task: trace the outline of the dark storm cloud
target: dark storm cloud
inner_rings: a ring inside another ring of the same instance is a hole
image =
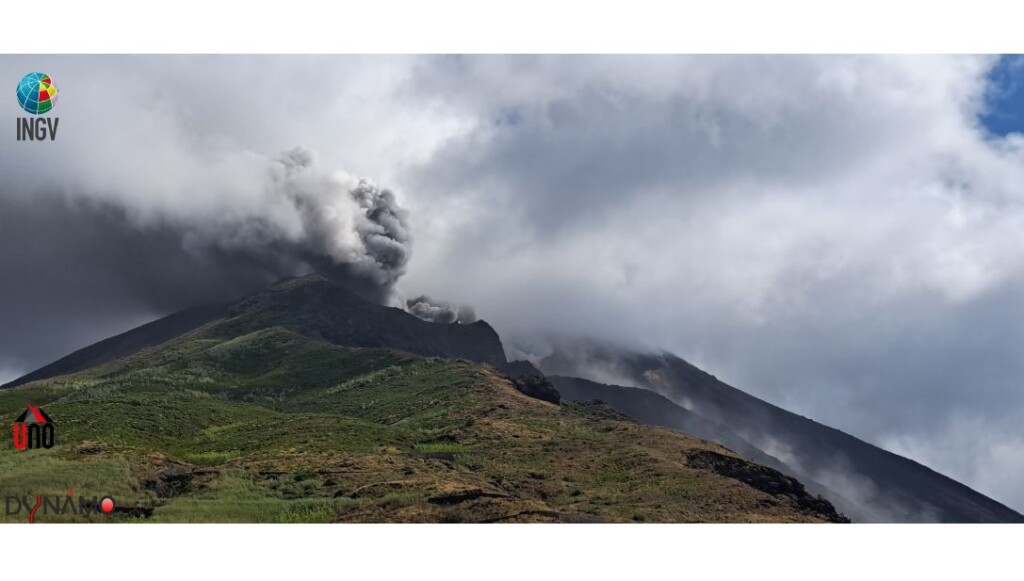
[[[219,230],[216,237],[192,230],[191,226],[165,220],[141,226],[119,205],[89,200],[76,200],[54,193],[37,193],[31,197],[0,196],[0,271],[6,275],[0,289],[0,344],[4,345],[2,368],[32,369],[87,343],[149,319],[187,306],[225,302],[262,288],[283,276],[302,274],[314,269],[374,299],[386,300],[408,257],[408,235],[393,195],[363,180],[348,192],[355,207],[352,241],[338,240],[339,230],[348,226],[335,220],[341,208],[325,205],[316,193],[323,184],[295,184],[296,175],[288,175],[282,187],[306,216],[310,236],[296,239],[282,236],[272,221],[258,220],[228,224],[234,231]],[[302,168],[290,168],[288,172],[309,170],[308,153]]]
[[[289,134],[317,146],[333,128],[318,133],[305,124],[295,133],[297,104],[309,98],[296,92],[292,74],[319,70],[324,61],[309,58],[297,69],[274,58],[259,59],[259,70],[279,86],[264,94],[250,76],[257,60],[229,61],[206,58],[64,57],[0,58],[0,78],[20,78],[25,68],[49,72],[62,94],[53,115],[62,118],[60,138],[42,144],[0,140],[0,228],[0,266],[1,374],[5,380],[113,333],[198,302],[225,301],[264,286],[276,278],[316,270],[375,300],[387,301],[408,260],[410,239],[404,213],[394,192],[335,169],[337,149],[326,160],[318,159],[311,149],[295,148],[278,155]],[[370,60],[348,67],[342,75],[319,74],[319,87],[332,96],[346,93],[326,89],[355,81],[346,96],[357,101],[391,86],[402,59],[376,65]],[[392,144],[389,128],[348,124],[359,136],[345,157],[363,168],[378,169],[367,153]],[[248,106],[223,101],[228,94],[249,96]],[[415,151],[419,140],[404,134],[402,151]],[[13,117],[23,114],[12,99],[3,110]],[[117,100],[111,102],[111,87],[118,87]]]
[[[143,219],[130,202],[56,193],[46,190],[25,193],[10,183],[0,201],[0,271],[6,274],[0,290],[0,316],[4,321],[0,339],[5,347],[0,364],[7,376],[35,368],[62,354],[135,324],[188,306],[226,302],[263,288],[280,277],[316,271],[346,285],[370,299],[387,301],[393,286],[404,271],[409,253],[405,214],[390,191],[363,180],[319,170],[310,151],[298,147],[265,162],[263,181],[255,180],[266,197],[251,200],[263,206],[233,208],[233,215],[196,215],[185,221],[169,207]]]
[[[213,252],[198,256],[183,249],[181,231],[159,226],[145,230],[134,227],[122,209],[91,202],[72,201],[59,194],[40,194],[30,198],[0,197],[0,271],[4,274],[0,292],[0,343],[3,347],[0,366],[20,372],[30,370],[93,341],[191,304],[205,304],[234,297],[267,284],[282,265],[269,263],[258,255],[231,255]]]

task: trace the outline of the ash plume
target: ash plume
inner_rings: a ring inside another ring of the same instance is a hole
[[[133,179],[89,184],[62,183],[27,185],[13,181],[0,187],[0,249],[0,272],[12,273],[0,287],[0,344],[21,346],[0,354],[0,372],[11,377],[42,365],[59,355],[163,315],[195,305],[227,303],[264,288],[280,278],[316,272],[347,287],[367,299],[382,303],[390,301],[394,285],[406,270],[410,241],[405,214],[393,192],[344,172],[324,169],[310,150],[297,147],[275,157],[244,152],[228,152],[213,160],[184,164],[161,178],[134,172]]]
[[[322,275],[344,284],[362,295],[380,302],[387,300],[395,283],[404,273],[409,257],[409,237],[405,211],[399,207],[393,191],[383,189],[366,179],[357,179],[340,172],[325,174],[316,167],[314,154],[303,148],[295,148],[276,158],[271,184],[292,202],[302,220],[302,236],[285,244],[284,249]]]
[[[434,300],[424,294],[414,298],[406,301],[407,310],[412,314],[426,321],[445,324],[462,323],[472,323],[478,319],[473,308],[465,305],[461,306]]]

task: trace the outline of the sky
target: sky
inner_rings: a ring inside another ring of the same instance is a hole
[[[1024,55],[1005,55],[998,60],[989,72],[989,86],[986,109],[979,118],[983,126],[994,135],[1004,138],[1007,134],[1024,132]]]
[[[401,252],[386,274],[393,304],[421,295],[468,306],[495,326],[511,349],[540,356],[553,336],[581,336],[676,353],[737,388],[927,464],[1019,510],[1024,510],[1024,216],[1024,68],[1017,57],[966,56],[416,57],[24,57],[0,56],[0,78],[10,78],[11,98],[0,110],[10,121],[23,115],[12,93],[22,75],[37,69],[50,74],[61,93],[51,117],[61,118],[57,140],[39,143],[0,138],[0,379],[15,377],[79,347],[176,309],[246,292],[298,268],[311,251],[342,261],[364,261],[379,222],[367,223],[341,193],[364,177],[391,191],[397,206],[383,250]]]

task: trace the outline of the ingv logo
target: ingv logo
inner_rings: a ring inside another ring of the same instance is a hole
[[[32,72],[23,76],[18,85],[17,92],[18,102],[22,109],[33,116],[29,118],[17,118],[16,137],[17,141],[32,141],[55,140],[59,122],[59,118],[53,117],[37,117],[51,111],[57,103],[58,91],[56,86],[50,76],[41,72]]]
[[[19,450],[23,450],[35,448],[52,448],[55,442],[55,429],[53,421],[40,407],[27,404],[26,409],[15,421],[12,428],[14,447]]]

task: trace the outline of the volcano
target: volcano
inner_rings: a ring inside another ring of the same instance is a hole
[[[893,521],[1022,522],[1024,516],[921,465],[771,405],[731,387],[674,356],[591,350],[585,361],[615,360],[632,387],[591,382],[584,360],[557,352],[537,367],[525,361],[508,361],[498,333],[485,322],[445,324],[423,321],[402,310],[373,303],[318,275],[287,279],[233,304],[188,309],[79,350],[8,384],[0,394],[0,406],[28,399],[43,404],[64,427],[62,445],[71,447],[55,469],[73,471],[114,465],[107,487],[120,498],[145,497],[155,506],[152,519],[189,522],[344,521],[771,522]]]
[[[586,343],[551,355],[540,366],[564,397],[583,400],[600,399],[618,410],[647,423],[672,428],[719,443],[748,458],[800,478],[810,490],[827,498],[856,522],[1024,522],[1024,516],[998,502],[920,464],[835,429],[770,404],[729,385],[670,353],[642,353]],[[596,369],[605,377],[611,369],[626,385],[607,385],[575,376],[591,376]]]

